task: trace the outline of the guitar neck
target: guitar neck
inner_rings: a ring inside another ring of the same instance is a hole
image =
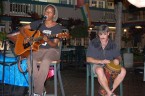
[[[54,38],[52,39],[57,38],[61,39],[66,38],[66,39],[70,37],[69,36],[68,32],[62,33],[64,32],[56,34],[47,35],[46,34],[47,38],[51,39]],[[35,41],[39,41],[44,39],[42,38],[46,35],[44,34],[40,35],[39,37],[35,38],[32,39]]]
[[[51,34],[53,35],[47,35],[47,38],[51,39],[52,38],[57,38],[57,35],[55,34]],[[38,41],[43,40],[43,37],[45,36],[40,36],[38,37],[33,39],[34,41]]]

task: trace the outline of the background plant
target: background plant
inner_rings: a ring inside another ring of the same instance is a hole
[[[0,32],[0,41],[7,39],[6,35],[7,37],[7,33],[3,32]]]

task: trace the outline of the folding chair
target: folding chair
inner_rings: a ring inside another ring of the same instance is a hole
[[[91,81],[91,96],[95,96],[94,93],[94,78],[98,76],[95,74],[94,73],[92,69],[93,68],[93,64],[91,63],[87,63],[86,66],[86,96],[90,96],[89,93],[89,85]],[[120,95],[118,96],[123,96],[123,87],[121,82],[120,87]],[[90,78],[91,76],[91,80],[90,82]]]
[[[58,83],[57,83],[59,79],[59,81],[61,93],[62,96],[65,96],[64,88],[63,87],[62,80],[60,72],[60,61],[51,61],[53,62],[49,65],[54,68],[54,94],[46,94],[46,93],[45,91],[43,96],[58,96],[57,90],[58,88],[58,85],[57,87]],[[61,54],[62,44],[62,40],[59,45],[60,53]],[[61,56],[62,55],[60,55],[60,56]],[[58,77],[58,78],[57,79],[57,77]]]

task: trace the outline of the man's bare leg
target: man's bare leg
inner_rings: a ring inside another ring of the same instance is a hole
[[[113,86],[112,92],[114,92],[114,91],[119,85],[123,80],[126,74],[126,72],[125,68],[122,67],[121,69],[121,73],[116,77],[114,81]]]
[[[112,92],[109,87],[108,84],[108,82],[104,73],[104,71],[102,67],[98,67],[97,66],[96,71],[98,78],[98,80],[101,86],[106,90],[107,94],[107,96],[109,96],[113,93]],[[114,94],[114,96],[115,96],[115,95]]]

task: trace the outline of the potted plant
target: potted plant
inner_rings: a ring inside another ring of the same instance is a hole
[[[4,32],[0,32],[0,41],[2,41],[8,38],[6,36],[8,35]]]
[[[8,38],[6,36],[8,35],[4,32],[0,32],[0,50],[3,50],[4,48],[4,46],[2,46],[3,40],[6,40]]]

